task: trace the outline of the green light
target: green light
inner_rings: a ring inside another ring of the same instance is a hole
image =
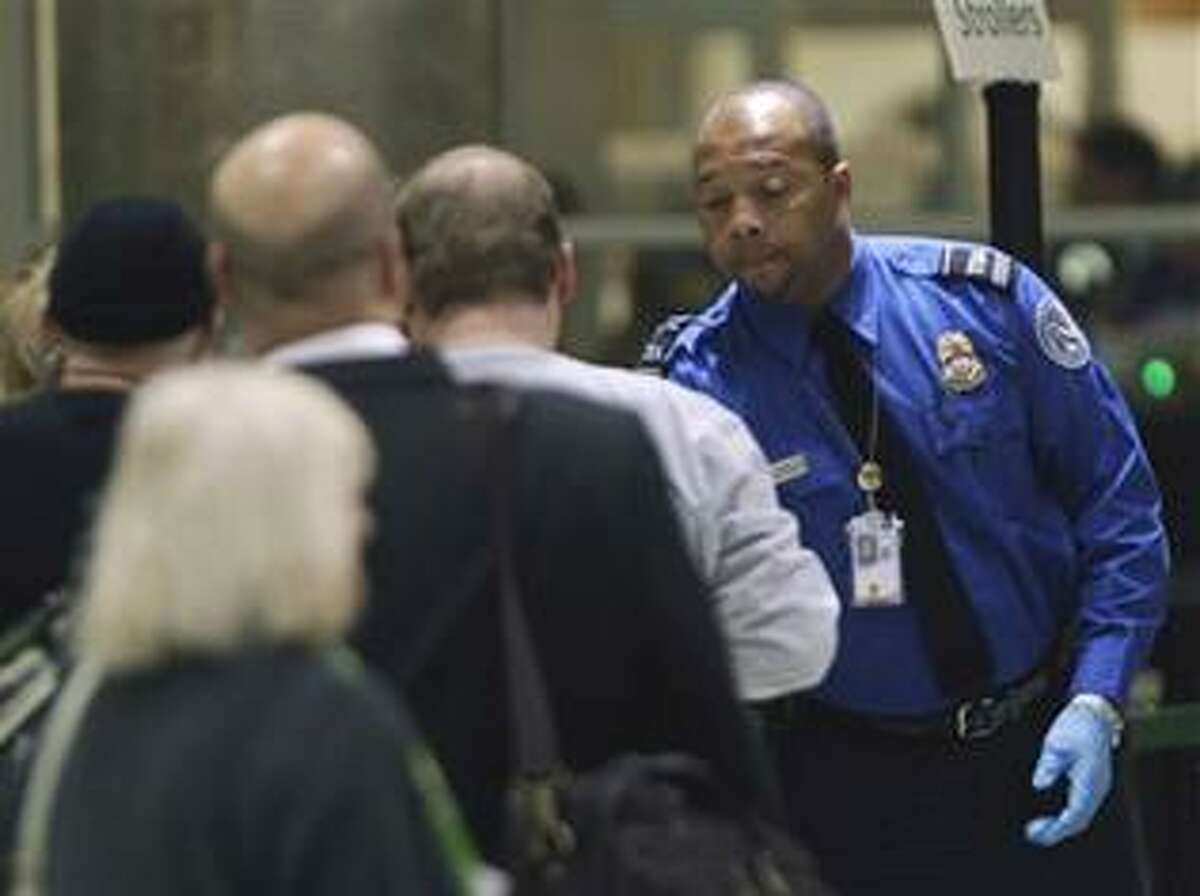
[[[1144,390],[1150,397],[1160,400],[1168,398],[1174,393],[1177,382],[1177,376],[1174,366],[1167,360],[1160,358],[1150,358],[1141,367],[1141,382]]]

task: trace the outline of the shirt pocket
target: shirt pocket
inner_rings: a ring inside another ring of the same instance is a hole
[[[924,420],[931,446],[941,465],[955,478],[967,477],[977,489],[977,497],[986,504],[989,511],[999,511],[1006,516],[1017,517],[1035,500],[1036,490],[1032,457],[1028,444],[1028,428],[1017,395],[1004,383],[990,382],[974,391],[966,393],[944,392],[925,413]]]
[[[973,391],[964,393],[943,392],[924,413],[925,423],[935,453],[942,457],[963,450],[989,452],[1007,450],[1011,442],[1019,440],[1024,436],[1025,426],[1015,400],[1006,387],[997,382],[990,382]]]

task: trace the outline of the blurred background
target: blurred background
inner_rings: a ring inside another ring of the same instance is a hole
[[[319,107],[347,117],[371,132],[401,175],[431,153],[465,140],[499,141],[550,171],[584,258],[585,290],[569,322],[567,349],[593,359],[630,362],[649,329],[668,312],[702,303],[713,282],[688,211],[689,144],[698,110],[717,92],[755,75],[796,74],[809,80],[832,102],[855,174],[857,222],[863,229],[987,237],[985,117],[979,90],[950,82],[930,0],[236,0],[1,0],[0,5],[0,97],[4,114],[0,161],[0,263],[6,263],[99,197],[130,192],[166,194],[201,212],[205,176],[214,159],[245,128],[284,110]],[[1049,245],[1046,266],[1136,400],[1156,414],[1200,401],[1200,331],[1195,320],[1200,257],[1200,0],[1048,0],[1064,76],[1044,88],[1041,103],[1043,176]]]
[[[0,265],[7,266],[95,200],[116,194],[147,193],[175,197],[202,215],[205,177],[215,159],[243,129],[283,111],[315,107],[347,117],[375,137],[399,175],[455,142],[484,140],[504,144],[539,164],[551,174],[581,254],[585,287],[569,321],[566,350],[592,359],[629,364],[650,328],[668,313],[703,304],[715,282],[689,212],[689,151],[697,113],[715,93],[757,75],[799,75],[831,101],[855,176],[856,222],[866,230],[987,238],[985,115],[980,90],[950,81],[930,0],[38,0],[0,0]],[[1063,77],[1043,87],[1040,114],[1047,247],[1044,270],[1079,316],[1134,405],[1163,485],[1177,557],[1172,616],[1141,697],[1148,706],[1200,699],[1200,266],[1200,0],[1048,0]],[[1196,836],[1200,798],[1162,812],[1191,814],[1157,840]],[[1193,793],[1200,764],[1188,759]]]
[[[245,0],[4,0],[0,5],[0,94],[4,109],[0,167],[0,261],[7,262],[98,197],[131,191],[171,195],[201,211],[205,175],[215,158],[243,129],[282,111],[309,106],[342,114],[371,132],[401,175],[434,151],[470,139],[500,142],[533,159],[553,176],[584,256],[587,288],[570,322],[568,349],[590,358],[630,362],[647,330],[668,311],[701,303],[713,282],[688,213],[689,144],[698,110],[717,92],[756,75],[796,74],[812,82],[832,103],[855,174],[857,222],[864,229],[986,237],[987,203],[983,105],[978,90],[950,82],[930,0]],[[1196,388],[1199,338],[1176,318],[1196,306],[1200,228],[1200,0],[1049,0],[1063,76],[1042,91],[1042,151],[1049,246],[1047,270],[1094,331],[1138,399],[1176,404]],[[1147,368],[1145,351],[1125,334],[1185,343]]]

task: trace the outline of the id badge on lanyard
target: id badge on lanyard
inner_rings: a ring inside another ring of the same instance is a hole
[[[831,386],[838,403],[841,428],[854,449],[860,450],[862,459],[855,481],[865,500],[866,509],[848,520],[845,527],[851,563],[853,590],[851,605],[857,608],[900,606],[905,602],[901,561],[904,523],[897,515],[878,509],[876,498],[883,485],[883,468],[878,459],[880,424],[879,389],[874,376],[874,353],[868,370],[864,371],[848,340],[845,325],[831,316],[813,328],[824,327],[821,345]],[[856,414],[852,401],[839,391],[833,380],[840,375],[842,384],[849,382],[850,393],[869,391],[870,413],[868,427],[860,439],[856,439]]]
[[[901,556],[904,522],[894,515],[872,508],[848,520],[846,530],[849,543],[853,584],[853,606],[862,608],[900,606],[904,600]]]
[[[901,606],[904,602],[902,555],[904,522],[897,515],[879,510],[876,505],[876,495],[883,486],[883,468],[875,459],[875,451],[878,441],[878,406],[875,392],[871,435],[868,458],[862,463],[856,477],[857,485],[866,498],[867,510],[851,518],[845,526],[850,555],[853,587],[852,606],[860,608]]]

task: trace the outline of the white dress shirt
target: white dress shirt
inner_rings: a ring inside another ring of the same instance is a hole
[[[712,590],[718,617],[728,641],[740,695],[746,700],[764,700],[817,684],[829,668],[835,651],[839,601],[819,557],[801,545],[796,519],[779,505],[769,465],[743,421],[714,400],[673,383],[631,371],[594,365],[527,345],[507,344],[451,348],[441,353],[456,377],[465,382],[495,382],[509,385],[555,389],[634,412],[642,420],[661,456],[672,497],[692,558]]]

